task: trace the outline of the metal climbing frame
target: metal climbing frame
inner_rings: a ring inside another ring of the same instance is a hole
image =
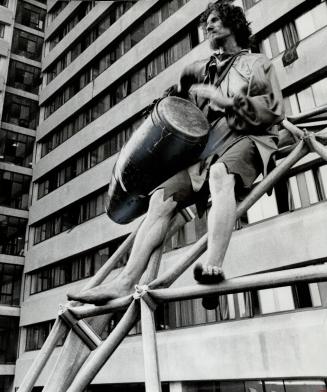
[[[168,288],[206,249],[207,233],[185,252],[176,264],[157,278],[163,245],[154,250],[148,266],[134,292],[127,296],[113,300],[102,306],[86,305],[82,306],[76,302],[70,302],[60,308],[58,317],[47,339],[18,390],[18,392],[30,392],[60,339],[70,330],[56,364],[43,392],[81,392],[86,388],[141,316],[146,391],[151,392],[161,391],[155,326],[153,312],[161,302],[199,298],[207,295],[235,293],[253,289],[273,288],[298,282],[312,282],[327,281],[327,264],[313,265],[306,267],[245,276],[231,279],[216,285],[197,285],[179,288]],[[327,105],[312,111],[283,121],[280,142],[279,156],[284,158],[273,171],[264,178],[237,207],[237,218],[241,217],[259,198],[287,173],[290,168],[309,152],[315,152],[327,161],[327,128],[315,133],[295,125],[305,121],[309,122],[322,116],[326,119]],[[100,285],[121,259],[131,249],[137,230],[131,234],[106,263],[88,283],[85,290]],[[102,342],[92,328],[103,329],[113,313],[125,310],[124,316],[107,338]],[[173,234],[192,218],[186,210],[174,217],[168,237]],[[97,320],[96,315],[102,317],[100,322],[92,324],[92,320]],[[92,317],[91,326],[82,319]]]

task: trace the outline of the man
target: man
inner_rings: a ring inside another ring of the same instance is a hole
[[[136,236],[129,262],[117,278],[108,283],[76,295],[68,295],[70,299],[93,303],[101,303],[131,292],[134,284],[138,282],[146,267],[153,250],[163,241],[170,222],[180,204],[196,199],[198,206],[205,205],[210,191],[212,202],[212,206],[208,216],[208,247],[206,261],[202,264],[197,264],[194,270],[194,278],[201,283],[215,283],[224,279],[222,267],[224,258],[235,222],[236,210],[236,202],[246,194],[258,175],[266,172],[271,159],[271,154],[276,150],[277,132],[274,125],[281,121],[284,115],[282,97],[271,62],[263,54],[253,54],[248,52],[249,40],[251,33],[242,9],[233,5],[232,1],[220,0],[214,4],[210,4],[202,17],[211,47],[215,52],[209,60],[199,61],[185,68],[180,79],[179,91],[181,96],[187,96],[205,113],[211,125],[208,142],[199,162],[186,170],[179,173],[158,187],[152,194],[147,215]],[[206,308],[214,308],[218,303],[208,300],[203,302]]]

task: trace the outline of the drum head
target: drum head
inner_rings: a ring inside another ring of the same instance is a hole
[[[157,110],[158,115],[163,123],[167,128],[181,133],[181,134],[193,137],[200,137],[206,135],[209,129],[209,124],[206,118],[200,109],[191,102],[181,98],[171,96],[173,97],[167,97],[163,99],[158,103]]]

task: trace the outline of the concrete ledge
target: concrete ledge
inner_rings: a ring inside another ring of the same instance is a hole
[[[32,169],[30,168],[25,167],[9,163],[4,162],[0,162],[0,170],[3,170],[21,174],[32,176]]]
[[[24,265],[24,257],[19,256],[15,256],[3,254],[0,253],[0,263],[10,264],[17,265]]]
[[[17,23],[16,24],[15,22],[14,27],[18,29],[29,33],[40,37],[43,38],[44,38],[44,32],[40,31],[24,25]]]
[[[37,7],[41,8],[45,10],[47,10],[47,5],[39,2],[40,1],[30,0],[24,0],[25,2],[33,5]]]
[[[15,374],[15,365],[0,365],[0,376],[14,376]]]
[[[0,206],[0,214],[3,215],[11,216],[21,218],[28,219],[28,211],[16,209]]]
[[[36,135],[36,131],[31,129],[19,126],[18,125],[4,122],[1,123],[2,128],[7,130],[23,134],[29,136],[35,137]]]
[[[251,26],[253,34],[257,34],[258,33],[269,25],[277,20],[296,7],[305,2],[305,0],[290,0],[286,1],[266,0],[261,0],[255,5],[246,11],[247,19],[251,22]],[[269,12],[266,11],[269,10]]]
[[[15,95],[19,96],[39,102],[38,101],[39,99],[37,94],[32,93],[25,91],[21,89],[18,89],[13,87],[7,86],[6,89],[7,92]]]
[[[9,306],[1,305],[0,303],[0,315],[2,316],[19,317],[20,315],[20,309],[19,307]]]
[[[40,62],[33,60],[27,58],[13,53],[11,53],[10,56],[11,59],[27,64],[36,67],[41,68],[41,62]]]

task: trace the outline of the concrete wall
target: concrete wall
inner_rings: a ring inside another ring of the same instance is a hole
[[[159,354],[160,372],[162,381],[234,379],[325,377],[326,373],[325,362],[325,354],[327,347],[326,331],[327,309],[309,311],[301,311],[289,314],[274,315],[239,321],[233,321],[157,333]],[[134,336],[125,340],[94,379],[94,383],[119,383],[142,382],[144,378],[143,356],[141,346],[141,336]],[[15,384],[19,384],[37,352],[26,352],[17,361],[16,379]],[[39,379],[36,385],[43,385],[55,363],[56,355],[54,355]],[[126,358],[128,358],[128,371],[122,371]]]

